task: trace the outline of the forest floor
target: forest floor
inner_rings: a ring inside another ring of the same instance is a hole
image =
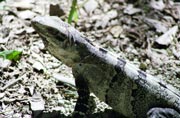
[[[15,62],[0,58],[0,118],[31,118],[32,113],[31,109],[35,109],[40,104],[38,109],[45,107],[46,111],[58,110],[62,113],[67,115],[72,113],[78,96],[75,87],[62,81],[74,80],[71,69],[49,54],[44,45],[40,37],[36,34],[35,30],[31,27],[31,21],[35,16],[42,15],[55,15],[67,20],[71,5],[71,0],[5,0],[0,3],[0,51],[13,50],[17,50],[22,51],[22,55],[19,61]],[[85,4],[79,0],[78,4],[82,6],[78,9],[79,15],[78,23],[73,23],[74,26],[95,43],[115,53],[119,56],[129,61],[146,72],[158,77],[171,84],[180,90],[180,8],[180,3],[169,0],[165,0],[166,2],[162,0],[150,0],[150,3],[145,0],[120,0],[88,0]],[[39,101],[34,102],[39,97]]]

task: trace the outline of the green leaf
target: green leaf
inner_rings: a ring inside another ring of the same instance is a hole
[[[73,17],[73,19],[76,23],[78,20],[78,11],[79,10],[75,9]]]
[[[73,0],[72,3],[71,9],[69,15],[68,19],[68,23],[71,24],[73,20],[74,20],[76,23],[78,19],[78,15],[77,4],[77,0]]]
[[[2,58],[10,60],[12,61],[16,61],[15,62],[20,60],[22,53],[22,51],[11,50],[8,50],[0,52],[0,57],[4,57]]]

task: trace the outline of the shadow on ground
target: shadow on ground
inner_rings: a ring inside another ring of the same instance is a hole
[[[71,117],[73,116],[66,116],[62,114],[61,115],[59,111],[48,112],[38,111],[33,111],[32,116],[32,118],[127,118],[118,113],[112,110],[105,110],[104,112],[100,112],[98,113],[92,114],[85,116]]]

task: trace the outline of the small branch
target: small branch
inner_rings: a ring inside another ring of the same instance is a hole
[[[20,80],[22,80],[24,78],[25,74],[24,72],[22,75],[23,76],[21,76],[18,78],[7,83],[4,87],[0,88],[0,91],[5,91],[6,89],[14,84]]]

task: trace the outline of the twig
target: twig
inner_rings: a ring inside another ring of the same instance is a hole
[[[22,80],[24,78],[25,74],[24,72],[21,77],[20,75],[20,77],[16,79],[11,81],[4,86],[5,87],[0,88],[0,92],[1,91],[7,90],[6,89],[14,84],[20,80]]]
[[[65,83],[73,87],[77,86],[75,84],[75,80],[71,78],[66,77],[60,74],[55,73],[54,75],[53,73],[53,78],[55,78],[57,80],[62,81],[60,82]]]

